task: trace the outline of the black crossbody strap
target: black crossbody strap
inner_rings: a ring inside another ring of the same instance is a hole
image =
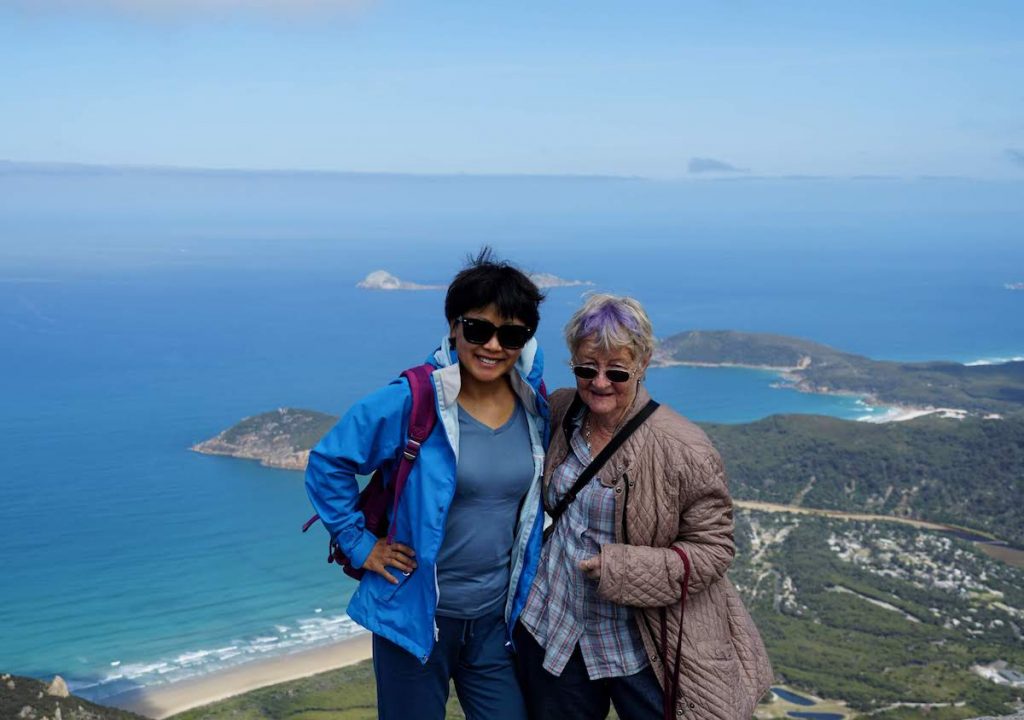
[[[559,501],[550,514],[552,522],[544,531],[542,540],[547,541],[553,532],[556,524],[561,516],[575,499],[584,486],[592,479],[608,460],[646,419],[659,407],[659,403],[651,399],[609,442],[605,447],[588,465],[580,475],[572,487]],[[577,407],[576,399],[571,407]]]

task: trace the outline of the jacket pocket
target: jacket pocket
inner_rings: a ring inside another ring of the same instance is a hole
[[[389,568],[389,572],[398,580],[398,584],[392,584],[384,581],[387,587],[381,597],[386,601],[393,601],[399,593],[405,586],[412,574],[406,574],[394,568]]]
[[[389,602],[407,582],[408,576],[390,566],[387,570],[399,583],[393,584],[380,575],[374,572],[367,572],[359,583],[362,591],[370,601],[377,604]]]
[[[753,706],[746,708],[748,701],[745,691],[745,684],[739,659],[730,645],[723,645],[716,643],[698,643],[698,658],[694,660],[698,668],[696,676],[702,679],[691,690],[687,697],[687,702],[696,702],[704,707],[706,712],[713,716],[735,720],[744,720],[752,715]]]
[[[738,664],[738,656],[731,642],[727,639],[721,642],[715,641],[700,641],[695,644],[698,657],[718,662],[725,662],[734,661]]]

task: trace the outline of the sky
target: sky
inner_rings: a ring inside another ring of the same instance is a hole
[[[1024,2],[1008,1],[763,2],[754,0],[611,2],[435,0],[0,0],[0,161],[416,173],[625,175],[658,178],[754,176],[950,176],[1000,180],[1024,178]]]

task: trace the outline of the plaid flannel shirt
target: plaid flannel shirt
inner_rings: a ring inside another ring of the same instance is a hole
[[[630,608],[601,599],[597,592],[597,582],[589,579],[579,567],[580,561],[598,554],[603,543],[615,543],[614,526],[615,492],[595,477],[584,488],[560,519],[553,534],[544,547],[533,586],[520,620],[545,650],[544,669],[559,677],[578,643],[589,676],[592,680],[633,675],[649,663]],[[591,460],[590,451],[581,433],[582,413],[570,441],[571,452],[553,473],[545,498],[548,507],[552,507],[572,486]]]

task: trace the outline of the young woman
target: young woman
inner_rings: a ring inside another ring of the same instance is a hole
[[[444,718],[450,679],[470,720],[523,720],[525,711],[507,641],[529,591],[540,550],[543,520],[540,487],[547,430],[547,404],[541,392],[542,357],[534,337],[542,294],[526,275],[508,264],[494,261],[487,249],[453,279],[444,302],[448,331],[429,361],[438,423],[421,447],[393,518],[395,542],[389,545],[366,530],[362,513],[355,506],[358,490],[356,475],[365,475],[399,456],[405,446],[412,396],[408,382],[399,380],[358,401],[310,453],[305,485],[313,505],[341,550],[366,572],[347,610],[353,619],[372,632],[380,719]]]

